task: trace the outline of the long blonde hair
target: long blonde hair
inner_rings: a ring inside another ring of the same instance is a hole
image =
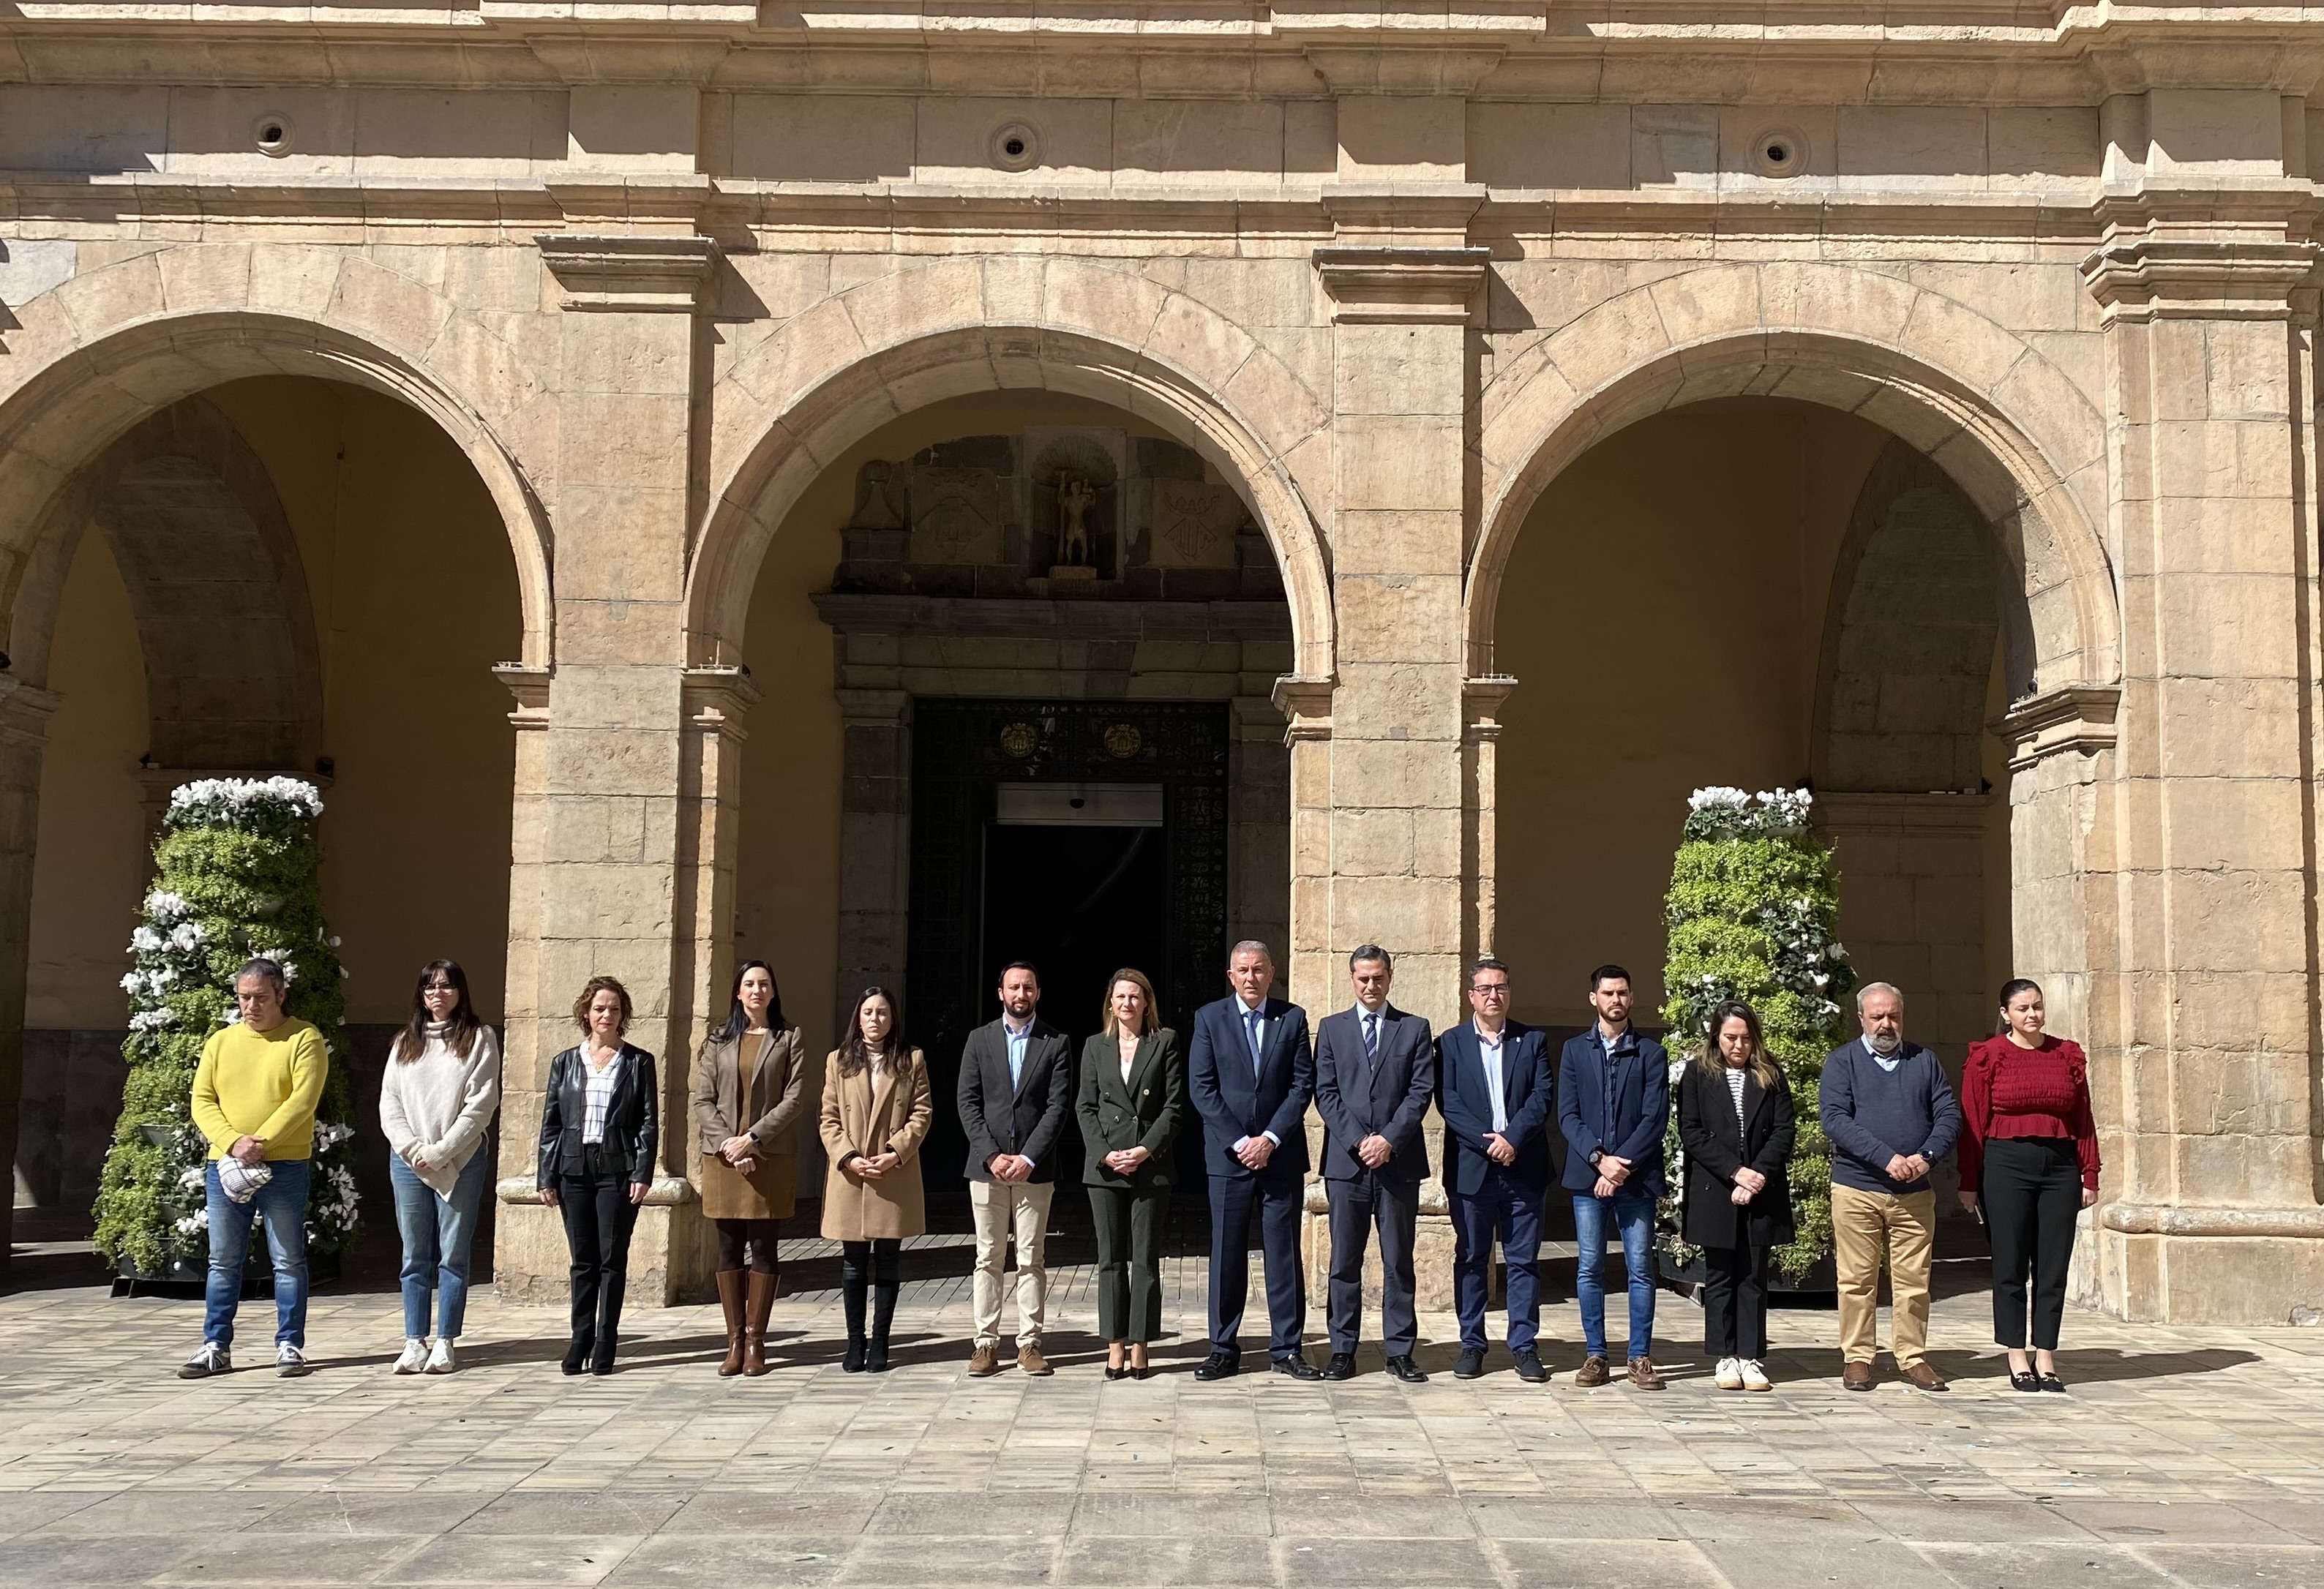
[[[1145,1002],[1140,1031],[1136,1034],[1141,1038],[1161,1029],[1154,988],[1149,979],[1139,970],[1126,967],[1117,970],[1107,981],[1102,1013],[1103,1036],[1119,1039],[1120,1027],[1113,1007],[1113,993],[1118,984],[1127,981],[1141,989]]]
[[[1743,1020],[1751,1049],[1748,1068],[1765,1091],[1773,1091],[1783,1086],[1782,1073],[1765,1049],[1760,1020],[1753,1007],[1741,1000],[1729,999],[1715,1006],[1709,1019],[1706,1041],[1697,1054],[1696,1062],[1705,1073],[1722,1079],[1729,1067],[1718,1039],[1729,1019]]]

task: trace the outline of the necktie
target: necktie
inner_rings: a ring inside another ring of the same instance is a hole
[[[1263,1053],[1261,1030],[1264,1012],[1262,1008],[1248,1010],[1245,1016],[1251,1052],[1255,1082],[1259,1079],[1263,1065]]]
[[[1379,1059],[1378,1016],[1377,1012],[1367,1012],[1364,1018],[1364,1033],[1365,1050],[1368,1059],[1375,1061]]]

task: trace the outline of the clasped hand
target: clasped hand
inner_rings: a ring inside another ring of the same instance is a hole
[[[1394,1154],[1392,1146],[1385,1136],[1376,1133],[1365,1137],[1356,1144],[1356,1155],[1368,1169],[1377,1170],[1387,1164]]]
[[[757,1145],[754,1139],[746,1134],[729,1137],[719,1145],[718,1155],[739,1173],[747,1177],[755,1172],[755,1154]]]
[[[862,1179],[877,1180],[900,1162],[900,1155],[891,1150],[876,1154],[859,1154],[849,1162],[847,1168]]]
[[[987,1168],[995,1180],[1008,1183],[1016,1183],[1028,1181],[1034,1168],[1032,1162],[1021,1154],[996,1153],[988,1162]]]
[[[1141,1144],[1128,1149],[1113,1151],[1105,1155],[1102,1162],[1109,1170],[1124,1176],[1134,1174],[1150,1156],[1149,1151]]]
[[[1517,1154],[1516,1150],[1499,1132],[1488,1132],[1484,1139],[1484,1151],[1493,1162],[1505,1166],[1512,1164]]]
[[[1274,1141],[1262,1134],[1251,1136],[1234,1151],[1235,1156],[1245,1168],[1256,1171],[1262,1171],[1267,1168],[1276,1146]]]
[[[1889,1180],[1900,1182],[1916,1181],[1926,1177],[1930,1171],[1929,1161],[1918,1153],[1911,1155],[1892,1155],[1886,1169]]]

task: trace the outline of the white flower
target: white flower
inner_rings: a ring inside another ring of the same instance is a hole
[[[181,918],[189,913],[191,907],[182,896],[168,891],[156,889],[149,893],[144,901],[144,911],[151,917],[164,923]]]
[[[216,806],[230,818],[242,815],[271,801],[289,805],[297,814],[310,819],[322,813],[323,801],[314,786],[300,779],[279,776],[263,780],[241,778],[196,780],[179,786],[171,796],[168,813],[172,819],[203,806]]]
[[[174,1024],[174,1018],[168,1008],[156,1008],[134,1012],[130,1015],[127,1024],[134,1032],[153,1032],[166,1029]]]
[[[189,952],[199,946],[207,935],[199,923],[189,921],[180,923],[173,929],[170,936],[171,945],[180,952]]]
[[[139,994],[143,985],[143,973],[134,970],[124,975],[120,980],[119,986],[125,992],[134,997]]]
[[[151,953],[159,951],[164,945],[165,940],[149,926],[141,925],[134,931],[130,949],[133,953]]]
[[[1692,791],[1689,798],[1689,811],[1699,811],[1714,806],[1740,808],[1748,804],[1749,797],[1744,790],[1729,786],[1707,786]]]
[[[202,1167],[193,1166],[186,1169],[180,1177],[178,1183],[180,1189],[189,1191],[205,1189],[206,1185],[206,1172]]]

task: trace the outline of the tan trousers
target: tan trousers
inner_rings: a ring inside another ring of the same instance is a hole
[[[999,1346],[1002,1278],[1008,1245],[1013,1231],[1018,1254],[1017,1301],[1019,1346],[1038,1346],[1045,1319],[1047,1279],[1045,1260],[1046,1229],[1055,1189],[1054,1182],[970,1181],[969,1187],[976,1240],[973,1292],[976,1347]]]
[[[1892,1351],[1898,1369],[1909,1369],[1923,1361],[1927,1330],[1935,1206],[1933,1189],[1905,1195],[1868,1192],[1835,1183],[1831,1189],[1840,1324],[1844,1363],[1873,1364],[1877,1347],[1877,1290],[1884,1255],[1889,1266],[1892,1309]]]

